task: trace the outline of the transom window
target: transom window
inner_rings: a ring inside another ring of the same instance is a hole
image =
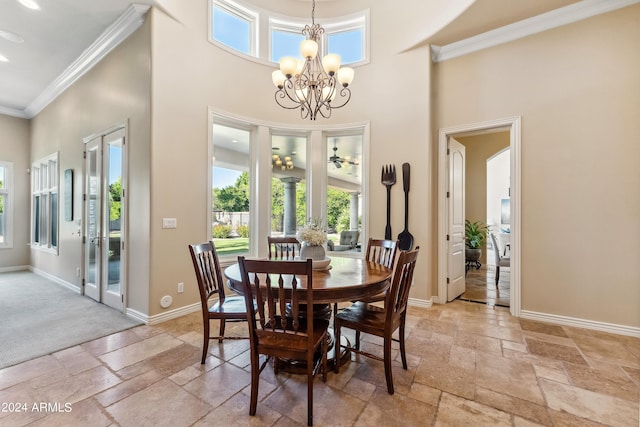
[[[264,61],[277,62],[284,56],[300,57],[300,44],[306,37],[301,33],[305,25],[310,24],[310,17],[282,17],[279,13],[277,18],[272,13],[254,9],[250,3],[227,0],[211,0],[210,41],[223,46],[231,51],[254,57]],[[359,64],[368,61],[368,10],[357,15],[328,19],[316,19],[326,30],[320,43],[322,53],[335,53],[340,55],[342,64]],[[268,48],[258,48],[258,40],[269,40]]]
[[[226,0],[213,0],[211,10],[211,39],[223,44],[228,47],[244,54],[256,56],[257,39],[256,41],[258,14],[234,2]]]
[[[58,153],[55,153],[32,164],[31,174],[32,192],[31,246],[44,249],[57,250],[58,244]]]

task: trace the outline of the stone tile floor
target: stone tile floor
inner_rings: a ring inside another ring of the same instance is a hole
[[[331,371],[325,384],[318,376],[314,384],[314,418],[316,426],[601,426],[639,426],[640,339],[513,318],[505,308],[458,301],[426,309],[409,307],[407,336],[408,370],[403,370],[395,343],[393,372],[396,393],[390,396],[386,391],[382,362],[355,356],[337,375]],[[297,426],[306,424],[306,387],[304,377],[265,369],[261,376],[257,415],[248,416],[250,373],[247,341],[211,342],[207,363],[201,366],[201,314],[195,313],[157,325],[143,325],[14,366],[0,371],[0,426]],[[373,337],[363,336],[363,346],[370,352],[381,354],[380,342]],[[239,323],[227,328],[232,333],[244,333],[246,325]]]
[[[465,291],[459,298],[466,301],[480,302],[505,307],[510,307],[510,270],[507,268],[501,268],[498,286],[496,286],[495,279],[495,265],[482,265],[481,269],[470,268],[465,276]]]

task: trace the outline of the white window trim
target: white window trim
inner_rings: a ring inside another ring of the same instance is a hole
[[[259,48],[259,16],[258,12],[252,10],[245,6],[230,0],[210,0],[209,4],[208,35],[208,40],[217,46],[222,48],[227,51],[246,58],[254,58],[258,56]],[[250,23],[250,39],[249,54],[239,51],[213,38],[213,11],[215,7],[219,8],[230,14],[247,21]]]
[[[330,19],[323,19],[321,24],[325,31],[320,42],[320,50],[325,54],[332,52],[327,52],[328,36],[344,32],[359,29],[363,30],[362,45],[362,51],[363,59],[356,62],[345,64],[354,67],[370,63],[369,38],[369,9],[364,10],[366,11]],[[270,65],[278,63],[271,61],[272,51],[272,30],[300,33],[306,25],[311,23],[309,19],[305,20],[297,18],[283,17],[276,17],[273,15],[269,17],[268,32],[269,48],[268,57]]]
[[[31,248],[58,255],[58,250],[60,238],[60,217],[59,213],[60,209],[60,200],[58,187],[59,183],[59,153],[57,152],[32,163],[31,176],[31,222],[30,226],[31,230]],[[40,218],[37,219],[42,222],[42,215],[47,225],[46,236],[46,243],[35,242],[35,230],[34,226],[35,216],[35,208],[33,205],[33,201],[36,195],[41,195]],[[57,222],[56,226],[57,234],[57,243],[55,247],[51,243],[51,232],[52,228],[51,223],[51,202],[53,193],[58,195],[58,204],[57,208],[58,212],[56,216]],[[46,164],[46,177],[43,177],[39,172]],[[42,196],[47,195],[47,206],[42,206]],[[52,162],[55,164],[55,170],[52,171],[50,167]],[[38,182],[36,187],[36,179]]]
[[[369,30],[370,14],[370,10],[366,9],[365,11],[352,15],[343,17],[339,22],[331,22],[324,25],[326,33],[325,38],[329,35],[358,29],[362,29],[363,33],[362,42],[362,50],[363,60],[347,64],[351,67],[355,67],[367,64],[370,62],[370,34]],[[328,42],[326,42],[324,46],[328,46]]]
[[[0,167],[5,168],[5,173],[3,186],[0,190],[0,195],[4,196],[4,242],[0,242],[0,249],[9,249],[13,248],[13,202],[14,198],[13,181],[13,162],[0,161]]]
[[[310,17],[292,17],[265,10],[256,6],[233,0],[209,0],[208,29],[208,41],[218,47],[232,54],[262,65],[274,66],[277,62],[271,61],[272,43],[271,34],[273,28],[282,31],[301,32],[304,26],[311,23]],[[230,47],[218,41],[213,38],[213,11],[215,5],[229,13],[251,22],[251,54],[244,53]],[[370,8],[362,11],[329,19],[324,18],[317,20],[325,29],[325,33],[322,38],[320,47],[321,51],[326,53],[327,35],[360,28],[363,30],[362,47],[363,57],[361,61],[347,64],[351,67],[356,67],[368,64],[370,60]],[[262,49],[259,40],[268,40],[268,46]]]
[[[283,134],[281,133],[307,135],[308,168],[306,174],[308,196],[307,203],[307,216],[326,218],[327,163],[324,155],[327,151],[327,136],[345,135],[358,133],[363,135],[362,161],[365,166],[370,163],[370,122],[361,122],[337,125],[330,127],[323,125],[304,125],[298,126],[254,119],[236,115],[209,107],[208,124],[207,188],[207,206],[211,206],[211,181],[213,148],[212,131],[214,123],[244,129],[251,130],[250,165],[250,206],[255,207],[251,209],[249,256],[267,257],[267,247],[266,236],[271,232],[271,191],[260,191],[260,183],[271,183],[271,133]],[[362,196],[364,200],[362,208],[362,225],[361,242],[367,242],[369,235],[369,206],[370,202],[369,189],[369,174],[364,173],[362,179]],[[211,211],[209,208],[203,230],[207,239],[210,237]],[[226,266],[238,261],[236,256],[220,257],[221,265]],[[364,257],[364,252],[340,252],[340,256],[349,257]]]

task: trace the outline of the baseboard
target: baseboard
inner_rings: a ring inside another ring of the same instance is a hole
[[[153,316],[149,316],[136,310],[128,308],[126,310],[126,315],[149,325],[154,325],[189,314],[201,310],[201,303],[199,302],[186,306],[185,306],[159,314]]]
[[[61,285],[79,294],[81,290],[80,287],[64,280],[50,274],[44,271],[31,266],[29,266],[29,270],[36,274],[45,278]]]
[[[602,322],[584,319],[544,313],[535,312],[526,310],[520,310],[520,318],[568,326],[588,329],[629,336],[640,338],[640,328],[636,327]]]
[[[440,298],[440,297],[436,295],[437,296],[432,296],[431,301],[436,304],[445,304],[447,303],[446,298]]]
[[[0,268],[0,273],[5,272],[11,272],[16,271],[29,270],[30,266],[26,265],[21,265],[23,266],[16,266],[6,267]]]
[[[432,307],[433,303],[433,297],[430,299],[426,300],[414,298],[409,298],[408,301],[408,305],[414,307],[424,308],[428,308]]]

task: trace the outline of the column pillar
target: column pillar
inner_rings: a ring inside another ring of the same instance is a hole
[[[300,178],[290,177],[281,178],[281,180],[284,184],[284,207],[283,230],[285,236],[292,236],[296,234],[296,184],[302,180]]]
[[[358,230],[359,228],[358,220],[359,214],[359,198],[360,192],[351,192],[350,195],[351,196],[350,201],[350,230]]]

